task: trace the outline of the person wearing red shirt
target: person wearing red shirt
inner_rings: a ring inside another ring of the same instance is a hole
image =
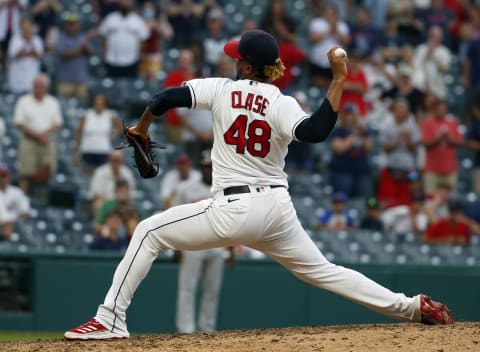
[[[294,73],[294,67],[302,63],[306,58],[306,54],[299,48],[294,44],[284,41],[279,43],[279,48],[280,56],[286,68],[283,76],[273,82],[282,92],[286,92],[289,87],[296,77]]]
[[[462,211],[463,207],[460,201],[454,200],[450,200],[448,205],[449,209],[449,214],[447,218],[443,218],[435,222],[428,227],[422,239],[423,242],[427,244],[441,244],[464,245],[469,245],[471,236],[469,223],[466,221]]]
[[[362,66],[362,61],[363,55],[355,49],[351,54],[348,69],[348,73],[345,81],[343,94],[341,99],[340,110],[347,104],[350,103],[357,105],[361,117],[365,117],[367,112],[367,105],[364,96],[368,89],[368,81]]]
[[[183,82],[195,78],[194,56],[192,50],[184,49],[180,51],[177,61],[177,67],[168,73],[164,84],[164,88],[175,87],[180,87]],[[166,123],[168,141],[175,144],[182,143],[183,122],[182,118],[178,115],[176,109],[170,109],[166,114],[165,124]]]
[[[457,159],[457,148],[460,147],[463,141],[463,137],[459,130],[459,124],[454,116],[448,114],[446,102],[440,99],[437,99],[431,116],[428,116],[421,126],[421,139],[426,151],[424,170],[424,190],[429,195],[433,194],[435,190],[435,186],[440,182],[444,182],[449,184],[454,190],[457,182],[457,172],[458,168]]]

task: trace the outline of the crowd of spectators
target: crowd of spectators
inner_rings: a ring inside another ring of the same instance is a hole
[[[92,1],[90,14],[76,12],[69,3],[56,0],[0,0],[0,52],[4,94],[15,94],[14,115],[2,117],[19,129],[18,161],[15,180],[26,195],[31,195],[31,185],[51,183],[57,169],[58,153],[56,140],[66,118],[59,102],[74,97],[85,107],[85,113],[77,121],[68,121],[76,130],[73,140],[73,154],[68,166],[81,172],[90,186],[87,192],[98,237],[93,247],[124,247],[132,222],[116,205],[122,197],[135,199],[137,192],[134,173],[126,164],[122,151],[111,150],[115,139],[122,132],[121,111],[110,110],[108,92],[96,91],[93,81],[104,78],[147,81],[158,89],[179,86],[184,80],[210,76],[235,77],[234,63],[223,54],[223,43],[249,29],[260,28],[271,32],[278,40],[282,59],[287,68],[285,76],[274,82],[285,94],[294,95],[307,112],[317,108],[332,77],[325,52],[335,44],[346,48],[349,55],[349,70],[339,113],[339,120],[320,156],[314,146],[292,143],[285,168],[291,174],[324,172],[332,193],[332,210],[327,210],[312,227],[338,229],[366,228],[396,232],[413,232],[434,243],[446,226],[437,222],[446,220],[449,226],[464,221],[473,233],[479,232],[474,215],[464,216],[462,201],[452,200],[452,195],[463,200],[467,193],[480,194],[480,2],[473,0],[345,0],[339,1],[307,0],[303,1],[269,0],[262,2],[260,12],[242,19],[235,32],[230,25],[236,15],[227,9],[235,2],[223,0]],[[171,170],[163,173],[156,198],[166,209],[172,204],[176,186],[180,181],[200,177],[194,161],[213,143],[209,111],[178,109],[169,111],[163,120],[167,140],[179,153]],[[470,186],[459,188],[460,153],[472,153],[473,169]],[[348,214],[349,199],[362,199],[367,217],[357,224]],[[0,138],[11,133],[0,118]],[[103,69],[92,74],[91,65],[98,58]],[[452,83],[456,83],[457,94],[452,96]],[[117,100],[114,107],[122,109],[122,102]],[[141,219],[140,211],[132,218]]]

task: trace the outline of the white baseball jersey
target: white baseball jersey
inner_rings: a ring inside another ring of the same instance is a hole
[[[291,97],[283,95],[277,87],[273,85],[250,80],[233,80],[225,78],[193,79],[184,83],[190,88],[192,99],[192,109],[208,109],[212,111],[214,140],[212,152],[213,170],[213,191],[217,191],[230,186],[241,185],[282,185],[287,186],[287,176],[284,171],[284,159],[288,150],[288,144],[295,138],[294,130],[299,123],[310,115],[303,111],[295,99]]]

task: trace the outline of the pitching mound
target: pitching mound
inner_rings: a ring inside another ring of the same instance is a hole
[[[48,352],[83,352],[87,351],[110,352],[118,351],[145,352],[155,351],[170,352],[265,352],[304,352],[308,351],[349,352],[380,352],[390,351],[455,352],[480,351],[480,323],[458,323],[450,326],[426,326],[418,324],[395,324],[292,328],[227,331],[212,333],[201,333],[189,335],[170,334],[135,336],[127,340],[107,341],[68,342],[59,340],[13,343],[0,343],[0,351],[31,352],[37,351]]]

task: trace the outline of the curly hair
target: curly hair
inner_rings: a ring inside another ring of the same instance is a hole
[[[272,82],[283,76],[284,73],[286,68],[284,64],[281,59],[277,59],[279,60],[273,65],[264,66],[263,73],[265,77],[268,81]]]
[[[270,82],[272,82],[276,80],[284,74],[286,68],[281,59],[277,59],[279,60],[273,65],[257,66],[253,66],[254,68],[254,74],[258,77],[265,81]]]

